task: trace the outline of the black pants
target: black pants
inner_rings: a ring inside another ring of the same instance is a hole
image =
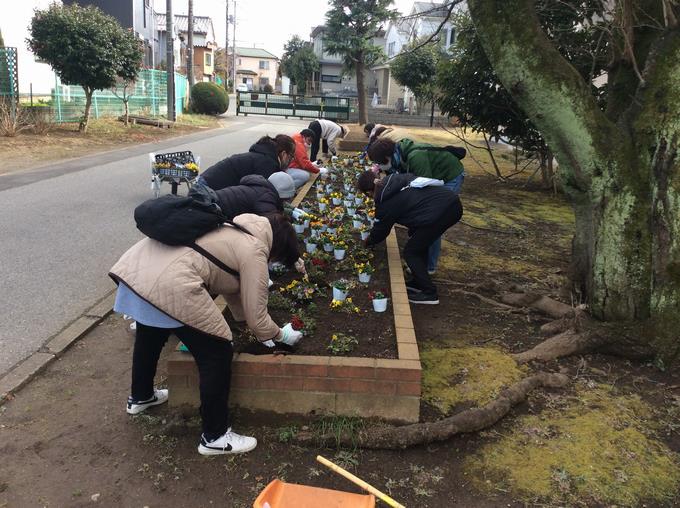
[[[186,346],[195,359],[199,372],[200,412],[202,419],[203,433],[208,441],[213,440],[225,433],[229,426],[228,400],[229,396],[233,350],[230,342],[217,339],[188,327],[169,329],[152,327],[137,323],[136,336],[133,354],[131,396],[138,401],[148,400],[154,394],[154,379],[160,354],[171,333],[175,334]]]
[[[322,131],[320,123],[317,121],[313,121],[309,124],[308,128],[314,132],[314,136],[311,147],[310,152],[310,161],[316,161],[318,155],[319,149],[321,144],[323,154],[328,154],[328,144],[326,139],[321,140],[321,133]]]
[[[428,251],[431,244],[460,219],[457,206],[452,205],[446,208],[439,218],[429,224],[410,229],[411,235],[404,247],[403,256],[412,273],[414,285],[422,290],[427,296],[437,296],[437,289],[427,272],[428,256]]]

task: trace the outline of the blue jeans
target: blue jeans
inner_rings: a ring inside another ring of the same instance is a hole
[[[305,170],[298,168],[288,168],[285,172],[292,177],[296,188],[297,189],[306,183],[311,177],[311,173]]]
[[[434,272],[437,267],[438,260],[440,256],[441,246],[441,237],[439,237],[430,245],[428,252],[428,264],[427,268],[428,272]],[[464,180],[465,173],[464,172],[452,180],[445,183],[444,186],[448,188],[457,195],[459,194]]]

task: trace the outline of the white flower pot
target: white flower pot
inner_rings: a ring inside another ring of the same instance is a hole
[[[359,273],[358,276],[359,282],[364,283],[369,283],[371,278],[371,274],[367,273]]]
[[[325,244],[324,243],[323,248],[325,252],[330,252],[334,250],[333,245],[331,244]]]
[[[331,158],[331,162],[336,163],[338,161],[338,157],[334,155]]]
[[[363,198],[359,197],[355,197],[354,200],[355,204],[358,206],[363,204]]]
[[[303,224],[294,224],[294,229],[296,233],[303,233],[305,230],[305,225]]]
[[[336,300],[340,301],[344,301],[347,297],[348,292],[347,291],[343,291],[334,287],[333,288],[333,299]]]
[[[319,230],[315,229],[311,229],[310,232],[310,237],[313,238],[318,238],[320,233]]]
[[[387,308],[387,306],[388,298],[384,298],[382,299],[373,299],[372,301],[373,307],[375,312],[385,312]]]
[[[345,207],[352,207],[354,203],[353,202],[352,200],[344,200],[343,203]]]
[[[332,198],[332,201],[333,205],[337,206],[341,204],[342,200],[339,198]]]
[[[350,216],[354,216],[356,212],[356,209],[351,207],[348,207],[346,210],[348,215]]]
[[[318,205],[320,213],[326,210],[327,208],[327,204],[325,203],[319,203]]]
[[[354,219],[353,222],[353,226],[355,229],[359,229],[363,224],[364,223],[360,220]]]
[[[317,201],[325,197],[325,193],[321,192],[317,192],[316,196],[317,200]]]
[[[310,224],[310,220],[309,219],[305,219],[304,223],[304,227],[307,228],[308,228]]]
[[[352,163],[352,159],[348,158],[347,157],[344,161],[345,165],[350,166]]]
[[[306,246],[306,252],[311,254],[315,252],[317,248],[317,244],[315,243],[307,243]]]
[[[326,192],[329,193],[333,192],[333,186],[331,184],[327,184],[326,187]]]
[[[351,185],[346,183],[345,183],[343,187],[344,187],[344,190],[348,192],[351,191]]]
[[[333,249],[335,259],[337,260],[341,260],[344,259],[346,251],[345,249]]]
[[[323,224],[321,227],[321,231],[322,233],[327,231],[328,227],[326,224]]]
[[[337,179],[337,175],[334,173],[330,173],[331,182],[332,181],[336,181]]]
[[[347,194],[346,198],[349,200],[354,200],[356,197],[357,196],[353,193],[351,192]]]
[[[368,239],[370,235],[370,231],[364,231],[366,232],[361,232],[361,240],[366,240]]]

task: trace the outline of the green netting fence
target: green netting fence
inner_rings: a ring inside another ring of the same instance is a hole
[[[18,80],[18,65],[17,52],[16,48],[4,47],[0,49],[0,101],[2,101],[2,107],[8,106],[12,118],[15,118],[17,105],[19,97]]]
[[[126,90],[130,98],[128,103],[130,114],[148,117],[161,117],[167,115],[167,73],[162,71],[146,69],[141,71],[136,82]],[[86,101],[84,90],[79,86],[61,84],[59,78],[55,76],[55,85],[50,97],[42,96],[33,101],[35,106],[49,106],[53,120],[58,123],[79,122],[83,115]],[[90,114],[92,118],[115,117],[124,114],[124,104],[122,99],[124,92],[123,87],[119,86],[114,91],[110,90],[96,91],[93,95]],[[175,73],[175,89],[176,101],[175,110],[179,116],[186,106],[187,81],[185,76]]]

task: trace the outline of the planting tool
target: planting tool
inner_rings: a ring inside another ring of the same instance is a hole
[[[366,482],[357,477],[351,473],[322,456],[317,455],[316,460],[330,469],[344,477],[368,492],[374,495],[393,508],[405,508],[404,506]]]

